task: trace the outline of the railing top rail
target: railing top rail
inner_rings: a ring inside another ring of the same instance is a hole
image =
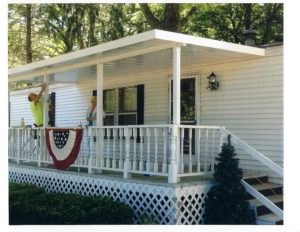
[[[231,135],[231,141],[236,144],[242,149],[250,154],[251,156],[259,161],[268,167],[282,177],[283,175],[283,168],[258,151],[249,145],[238,137],[233,134],[229,131],[223,128],[221,132],[221,133],[229,134]]]
[[[204,129],[220,129],[225,127],[218,126],[204,125],[180,125],[177,127],[182,128],[189,128]]]
[[[101,128],[108,129],[125,128],[167,128],[171,126],[168,124],[164,124],[166,125],[131,125],[125,126],[121,125],[111,126],[91,126],[88,128],[95,129],[99,129]]]
[[[90,128],[94,129],[101,128],[109,129],[120,128],[166,128],[174,126],[171,124],[158,124],[156,125],[132,125],[124,126],[120,125],[112,126],[91,126]],[[216,129],[225,128],[223,127],[217,126],[203,125],[178,125],[179,128],[188,128],[211,129]]]
[[[8,130],[35,130],[46,129],[43,127],[34,127],[36,128],[28,127],[22,127],[24,128],[20,127],[9,127]]]

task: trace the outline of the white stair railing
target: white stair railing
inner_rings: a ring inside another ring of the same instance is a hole
[[[281,167],[277,164],[261,153],[256,150],[245,142],[224,128],[222,128],[221,131],[222,136],[225,137],[229,135],[231,135],[231,142],[239,147],[245,151],[253,157],[268,167],[273,171],[279,175],[281,177],[283,177],[283,168]]]
[[[283,210],[281,209],[266,197],[246,182],[243,180],[242,179],[242,183],[246,190],[246,191],[263,204],[269,209],[276,215],[277,215],[280,220],[284,219],[283,218]]]
[[[220,128],[222,129],[220,131],[223,138],[229,135],[231,136],[231,142],[239,147],[245,151],[253,157],[268,167],[273,171],[279,175],[281,178],[283,175],[283,168],[259,152],[242,140],[224,128]],[[276,215],[277,215],[279,219],[283,219],[283,210],[281,209],[266,197],[242,179],[242,183],[245,188],[247,192],[263,204]]]

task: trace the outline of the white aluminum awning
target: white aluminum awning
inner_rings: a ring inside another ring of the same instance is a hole
[[[172,68],[172,48],[176,46],[181,46],[181,66],[197,64],[210,64],[264,56],[266,51],[262,48],[259,48],[208,39],[176,33],[159,30],[153,30],[143,33],[120,39],[88,48],[22,66],[8,70],[8,82],[27,80],[26,81],[35,82],[45,74],[49,75],[50,83],[71,82],[75,82],[93,77],[96,78],[96,63],[104,63],[104,78],[111,77],[123,74],[128,75],[133,73],[144,72],[168,68]]]

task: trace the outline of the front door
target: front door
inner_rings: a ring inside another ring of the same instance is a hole
[[[196,125],[196,107],[195,100],[196,92],[195,77],[191,77],[189,78],[185,78],[181,80],[181,124],[184,125]],[[171,96],[170,105],[170,123],[174,122],[173,121],[173,82],[172,79],[170,84],[171,86],[170,98]]]
[[[195,125],[197,124],[196,117],[196,78],[194,77],[187,77],[183,79],[181,79],[181,125]],[[184,129],[183,148],[183,154],[185,154],[184,160],[188,159],[187,158],[186,155],[188,155],[190,151],[190,145],[191,147],[191,151],[194,156],[195,152],[195,130],[191,130],[192,136],[191,141],[190,138],[190,130],[188,129]],[[173,121],[173,83],[171,80],[171,94],[170,92],[171,99],[170,104],[171,104],[170,108],[171,112],[170,111],[171,119],[171,124]]]

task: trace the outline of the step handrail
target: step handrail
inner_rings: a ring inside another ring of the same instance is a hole
[[[224,136],[231,135],[231,142],[237,145],[252,156],[253,157],[258,160],[265,165],[282,177],[283,177],[283,168],[281,167],[277,164],[261,153],[236,136],[231,133],[231,132],[224,128],[221,128],[220,131],[223,137]]]
[[[283,218],[283,210],[281,209],[266,197],[246,182],[243,180],[241,181],[246,190],[246,191],[263,204],[269,209],[276,215],[278,216],[281,221]]]

